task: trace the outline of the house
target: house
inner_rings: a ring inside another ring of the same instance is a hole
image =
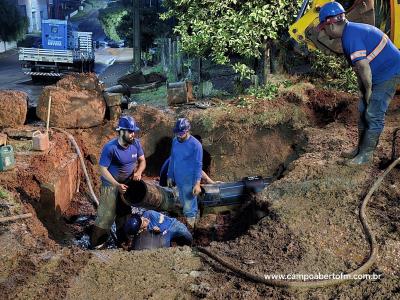
[[[29,24],[28,33],[36,32],[41,31],[41,21],[44,19],[48,19],[48,5],[47,0],[16,0],[21,14],[29,19]]]

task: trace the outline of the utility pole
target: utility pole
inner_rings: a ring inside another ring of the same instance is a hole
[[[140,34],[140,1],[142,0],[133,0],[133,71],[135,72],[140,71],[141,67],[141,55]]]

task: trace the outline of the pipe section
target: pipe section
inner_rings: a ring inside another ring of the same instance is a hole
[[[208,184],[202,185],[202,192],[198,198],[199,206],[208,207],[236,205],[243,203],[247,200],[248,195],[261,192],[267,186],[272,182],[272,178],[264,178],[257,176],[252,177],[247,177],[240,181],[228,183],[212,184]],[[182,208],[176,188],[161,187],[153,182],[140,180],[140,181],[132,180],[128,182],[128,188],[123,196],[123,200],[129,205],[155,209],[172,212],[181,212]]]

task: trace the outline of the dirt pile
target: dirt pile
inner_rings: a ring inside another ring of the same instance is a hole
[[[68,75],[57,83],[56,86],[49,86],[45,87],[39,99],[36,111],[37,116],[43,121],[47,121],[47,112],[50,95],[52,99],[50,119],[50,125],[63,128],[86,128],[95,126],[102,123],[105,115],[106,105],[102,95],[102,86],[95,75],[91,73],[89,74]]]
[[[10,127],[24,124],[26,120],[28,103],[28,96],[25,92],[10,90],[0,90],[0,127]]]

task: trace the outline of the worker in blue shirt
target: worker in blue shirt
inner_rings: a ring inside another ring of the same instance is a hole
[[[127,237],[124,248],[128,249],[131,248],[131,244],[135,235],[143,231],[147,231],[162,235],[162,239],[164,243],[163,247],[171,247],[171,240],[179,240],[184,245],[192,245],[193,238],[187,227],[176,219],[172,218],[153,210],[146,210],[141,217],[139,214],[134,214],[129,217],[124,225],[124,230]]]
[[[210,173],[211,157],[210,153],[203,148],[202,172],[202,173],[201,182],[201,183],[210,184],[221,183],[221,181],[215,181],[210,178],[207,173]],[[169,166],[170,158],[171,157],[168,157],[163,164],[160,171],[160,176],[159,185],[164,187],[167,186],[167,175]],[[202,145],[202,140],[201,136],[197,135],[193,135],[194,139],[195,137]]]
[[[345,163],[350,166],[361,165],[371,162],[375,150],[384,127],[384,118],[390,102],[394,96],[396,90],[396,86],[400,84],[400,52],[385,34],[376,27],[366,24],[350,22],[345,18],[345,11],[341,4],[337,2],[329,2],[320,9],[319,16],[320,23],[318,29],[324,31],[331,38],[341,38],[344,54],[356,73],[361,94],[361,98],[359,102],[358,145],[356,149],[344,156],[351,159]]]
[[[176,122],[175,126],[173,130],[176,136],[173,140],[169,165],[167,175],[167,184],[170,188],[175,181],[179,194],[179,199],[183,207],[183,213],[189,225],[194,228],[195,223],[198,211],[197,196],[201,191],[200,182],[202,175],[202,160],[203,152],[201,143],[190,134],[190,122],[185,118],[179,118]]]
[[[135,139],[135,132],[139,131],[139,127],[136,124],[135,120],[130,116],[122,116],[119,120],[118,126],[116,129],[118,133],[118,137],[111,140],[103,147],[99,163],[100,167],[101,179],[102,184],[100,192],[100,199],[96,218],[91,237],[91,247],[93,248],[102,244],[107,240],[109,232],[115,219],[117,230],[117,237],[123,230],[123,225],[127,217],[131,213],[131,208],[122,202],[119,195],[125,193],[128,187],[126,183],[129,179],[137,180],[141,180],[142,174],[146,166],[146,162],[143,150],[139,140]]]

